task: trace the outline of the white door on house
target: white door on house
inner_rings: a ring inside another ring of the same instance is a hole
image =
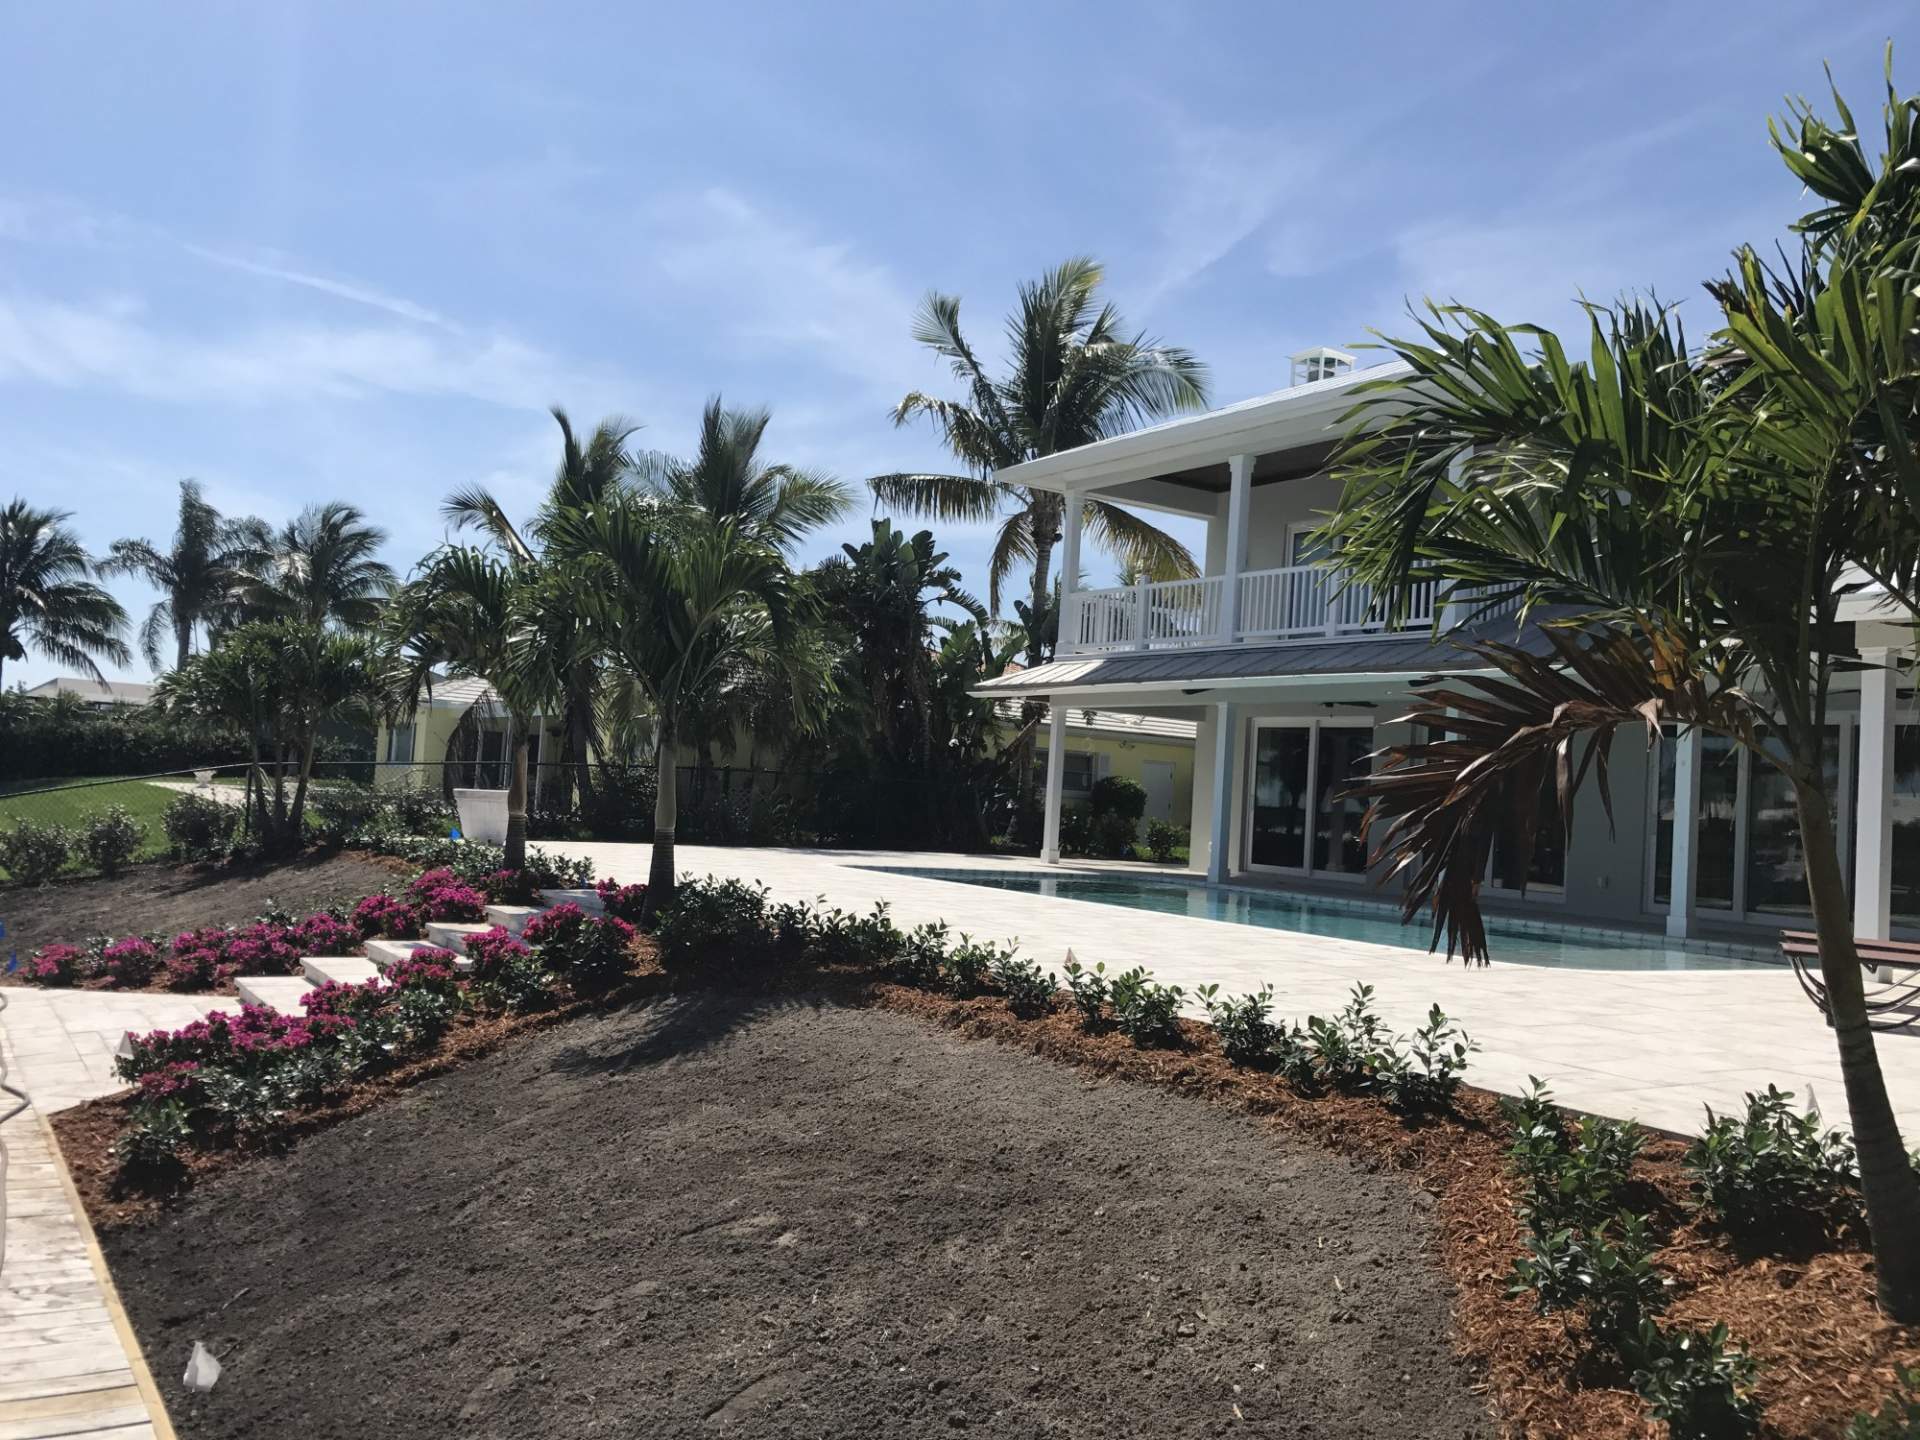
[[[1143,761],[1141,768],[1142,785],[1146,792],[1145,819],[1171,822],[1173,818],[1174,780],[1174,764],[1170,761]]]

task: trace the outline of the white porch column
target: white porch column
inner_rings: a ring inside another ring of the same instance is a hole
[[[1225,883],[1231,876],[1231,848],[1235,807],[1237,740],[1239,708],[1230,702],[1217,702],[1214,708],[1212,771],[1212,802],[1207,870],[1207,881],[1214,884]]]
[[[1230,488],[1228,497],[1226,551],[1220,612],[1223,643],[1233,644],[1239,628],[1240,604],[1240,578],[1245,566],[1250,506],[1251,479],[1255,456],[1243,454],[1229,457]]]
[[[1889,939],[1890,911],[1895,702],[1897,673],[1892,667],[1894,652],[1887,648],[1862,648],[1860,660],[1874,668],[1860,672],[1861,705],[1856,785],[1858,809],[1856,870],[1853,888],[1856,938]]]
[[[1082,495],[1069,491],[1063,498],[1060,564],[1061,612],[1057,629],[1056,653],[1067,653],[1078,649],[1081,636],[1074,597],[1079,588],[1081,535],[1085,504]]]
[[[1696,893],[1697,853],[1696,834],[1699,808],[1701,731],[1690,727],[1676,740],[1674,805],[1671,859],[1670,905],[1665,931],[1671,938],[1684,939],[1690,935]]]
[[[1043,840],[1041,859],[1045,864],[1058,864],[1060,857],[1059,841],[1064,780],[1064,764],[1067,708],[1057,697],[1048,697],[1050,714],[1045,782]]]

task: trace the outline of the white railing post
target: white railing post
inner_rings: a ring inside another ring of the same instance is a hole
[[[1670,938],[1685,940],[1692,933],[1697,875],[1697,829],[1701,788],[1702,732],[1697,728],[1686,729],[1672,743],[1676,744],[1673,831],[1671,839],[1670,902],[1665,931]]]
[[[1221,613],[1221,636],[1223,643],[1231,645],[1238,637],[1240,618],[1240,577],[1244,570],[1250,502],[1251,478],[1255,456],[1242,454],[1229,458],[1230,480],[1227,513],[1227,538]]]
[[[1135,630],[1131,649],[1147,650],[1150,640],[1150,594],[1148,582],[1144,577],[1135,581],[1133,596]]]
[[[1892,649],[1862,646],[1859,659],[1870,668],[1860,671],[1860,711],[1858,763],[1856,769],[1856,869],[1854,885],[1854,935],[1864,939],[1889,939],[1892,859],[1896,681]]]

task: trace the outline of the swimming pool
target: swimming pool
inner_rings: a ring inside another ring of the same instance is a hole
[[[1401,925],[1396,912],[1384,905],[1210,887],[1200,882],[1079,872],[1054,875],[1019,871],[862,866],[873,871],[1313,935],[1393,946],[1425,953],[1426,930],[1419,925]],[[1654,936],[1628,937],[1597,933],[1555,932],[1551,927],[1508,922],[1488,916],[1489,949],[1495,962],[1538,966],[1603,970],[1686,970],[1751,968],[1765,961],[1675,947]]]

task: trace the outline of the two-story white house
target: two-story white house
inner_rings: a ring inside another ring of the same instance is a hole
[[[1201,578],[1106,589],[1081,589],[1079,505],[1066,504],[1060,559],[1064,611],[1054,660],[982,685],[984,696],[1045,696],[1057,720],[1048,740],[1057,757],[1065,740],[1057,718],[1087,706],[1195,721],[1191,864],[1209,880],[1358,895],[1371,891],[1359,803],[1337,797],[1340,783],[1396,738],[1415,678],[1480,667],[1480,660],[1433,634],[1430,595],[1397,631],[1383,626],[1364,588],[1345,587],[1313,536],[1339,496],[1326,467],[1359,382],[1408,373],[1400,364],[1361,369],[1344,353],[1320,348],[1297,355],[1288,389],[1002,470],[999,480],[1203,520],[1208,540]],[[1636,738],[1617,739],[1611,759],[1613,825],[1591,794],[1577,807],[1573,832],[1565,841],[1549,795],[1525,885],[1504,856],[1519,849],[1496,841],[1484,892],[1491,909],[1523,906],[1542,915],[1691,934],[1758,931],[1806,920],[1808,909],[1791,795],[1768,767],[1697,733],[1648,748]],[[1920,725],[1904,675],[1883,668],[1844,678],[1829,736],[1830,769],[1863,936],[1920,932]],[[1848,610],[1863,658],[1882,661],[1912,648],[1912,632],[1876,618],[1870,596]],[[1058,862],[1059,782],[1048,785],[1043,859]],[[1488,621],[1477,633],[1530,647],[1543,642],[1510,618]]]

